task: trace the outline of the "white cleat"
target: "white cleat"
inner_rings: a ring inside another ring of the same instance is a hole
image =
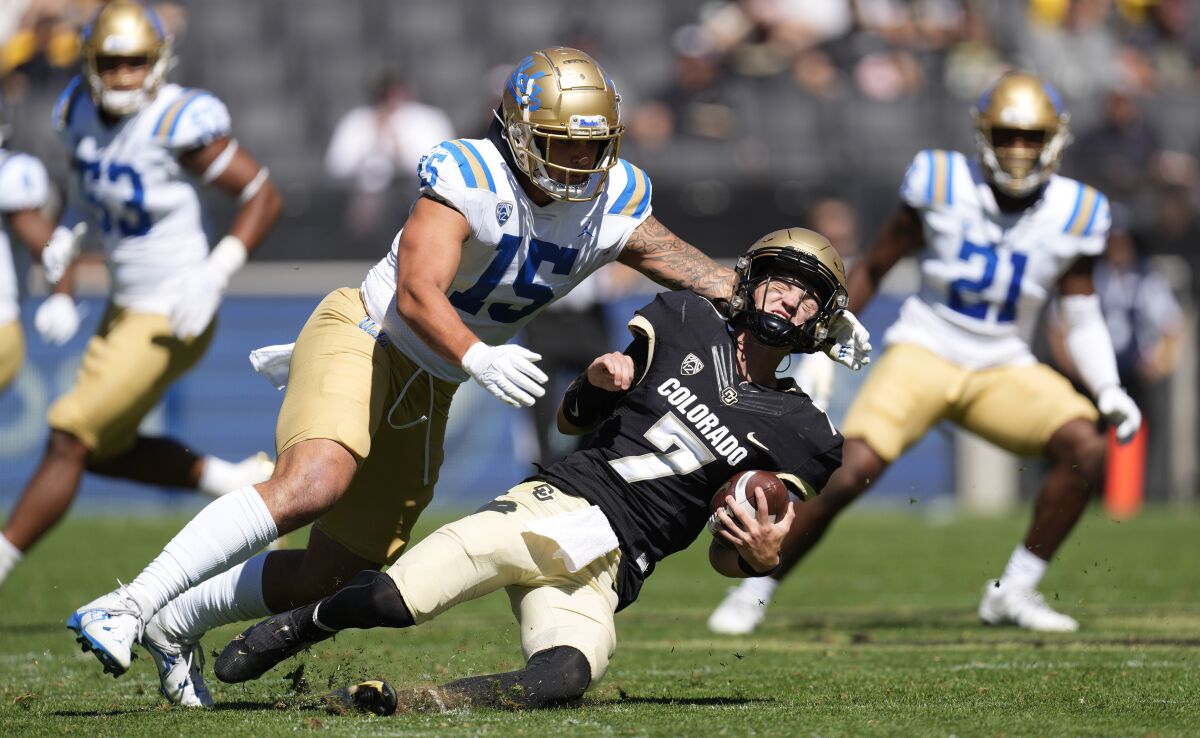
[[[190,707],[211,707],[214,703],[202,675],[204,660],[200,642],[189,644],[178,641],[166,633],[156,616],[147,624],[140,643],[151,655],[155,663],[160,681],[160,692],[170,703]]]
[[[757,595],[745,591],[741,585],[729,588],[724,599],[708,619],[708,628],[714,633],[724,635],[746,635],[752,633],[764,619],[768,604]]]
[[[1033,589],[1026,589],[1001,586],[997,580],[990,580],[985,586],[982,600],[979,606],[978,615],[985,624],[996,625],[1010,623],[1030,630],[1044,632],[1075,632],[1079,626],[1075,619],[1050,607],[1040,593]]]
[[[104,667],[104,672],[112,674],[116,678],[127,671],[134,657],[132,648],[141,636],[144,626],[139,609],[122,587],[76,610],[66,621],[66,626],[75,632],[77,641],[84,652],[92,652]]]

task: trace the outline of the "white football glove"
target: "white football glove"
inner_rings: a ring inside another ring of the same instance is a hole
[[[87,232],[88,227],[86,222],[79,222],[71,230],[61,225],[56,227],[50,239],[42,250],[41,256],[46,278],[50,283],[57,284],[64,276],[68,268],[78,255],[80,251],[82,242]]]
[[[810,397],[815,405],[823,409],[829,408],[834,382],[834,363],[830,357],[821,353],[805,354],[800,360],[794,375],[796,382]]]
[[[71,295],[63,293],[54,293],[41,303],[35,314],[34,321],[35,327],[44,342],[57,346],[62,345],[69,341],[77,332],[83,316]]]
[[[537,398],[545,395],[545,390],[541,385],[548,381],[548,377],[532,363],[542,359],[541,355],[517,345],[509,344],[498,346],[490,346],[481,342],[475,342],[462,357],[462,367],[482,386],[499,399],[515,407],[532,406]]]
[[[244,243],[234,236],[225,236],[213,249],[203,264],[193,272],[179,275],[169,286],[175,300],[168,318],[172,332],[179,339],[186,340],[201,335],[212,322],[230,278],[246,261],[247,253]]]
[[[1142,417],[1141,413],[1135,402],[1120,386],[1110,385],[1101,391],[1097,399],[1097,406],[1101,414],[1108,423],[1115,427],[1118,442],[1123,445],[1132,440],[1141,425]]]
[[[822,347],[826,354],[836,362],[856,371],[870,362],[870,352],[872,348],[870,341],[870,334],[853,313],[845,308],[836,313],[831,321],[827,338]]]

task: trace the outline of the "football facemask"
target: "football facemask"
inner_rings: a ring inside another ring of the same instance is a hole
[[[829,325],[834,315],[847,304],[846,276],[840,256],[824,237],[808,229],[792,228],[773,232],[760,239],[739,258],[736,267],[740,282],[730,303],[730,315],[733,325],[747,330],[759,343],[776,348],[786,348],[799,353],[813,353],[828,336]],[[816,300],[818,307],[815,314],[800,325],[767,310],[766,303],[772,281],[781,281],[802,287]],[[755,294],[759,286],[766,284],[762,297],[756,300]]]
[[[135,113],[147,105],[154,97],[163,83],[171,63],[171,42],[160,20],[153,10],[133,0],[114,0],[101,7],[83,32],[83,67],[93,100],[107,113],[120,117]],[[128,61],[131,67],[139,69],[143,63],[148,70],[141,85],[133,89],[113,89],[104,82],[101,72],[118,67],[123,60]]]
[[[1057,92],[1035,75],[1021,72],[1010,72],[1001,77],[984,92],[972,113],[977,148],[989,181],[1004,193],[1014,197],[1028,196],[1046,182],[1060,167],[1063,151],[1070,141],[1069,117]],[[1023,139],[1024,145],[1016,145],[1018,139]]]

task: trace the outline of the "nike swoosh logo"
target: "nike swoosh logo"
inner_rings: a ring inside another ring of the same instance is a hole
[[[752,431],[747,434],[747,440],[759,447],[765,451],[769,451],[768,447],[762,443],[755,437],[755,433]]]
[[[574,397],[573,400],[572,405],[569,412],[569,415],[574,418],[579,418],[578,397]]]

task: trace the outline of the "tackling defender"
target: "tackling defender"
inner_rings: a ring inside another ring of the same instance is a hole
[[[163,692],[172,701],[196,706],[211,703],[193,658],[200,635],[213,627],[286,610],[324,597],[362,569],[377,569],[400,556],[416,518],[432,498],[443,456],[443,441],[451,398],[461,382],[471,378],[509,405],[528,405],[543,394],[546,377],[533,363],[540,357],[507,341],[541,309],[607,262],[618,260],[666,286],[720,299],[731,296],[736,276],[664,228],[652,215],[650,177],[617,155],[623,130],[618,96],[608,75],[590,56],[573,49],[555,47],[530,54],[508,75],[488,138],[446,141],[424,156],[418,168],[421,193],[387,255],[368,273],[360,289],[339,289],[322,300],[297,338],[277,428],[278,463],[271,481],[243,488],[208,505],[132,583],[79,608],[68,621],[85,649],[93,649],[108,673],[126,672],[136,640],[166,642],[181,656],[176,671],[162,676]],[[869,349],[863,330],[852,317],[838,316],[828,347],[849,363]],[[315,521],[307,550],[254,554],[275,537]]]
[[[576,434],[597,428],[593,442],[492,501],[474,514],[440,528],[399,559],[386,573],[364,570],[333,596],[263,621],[229,643],[215,665],[218,677],[231,683],[253,679],[291,655],[346,628],[407,627],[423,623],[461,603],[505,588],[520,628],[525,667],[515,672],[472,677],[406,695],[405,706],[542,708],[575,700],[604,675],[616,645],[613,614],[632,603],[659,560],[688,546],[706,526],[712,494],[731,475],[749,469],[773,470],[803,497],[821,488],[840,463],[842,440],[824,413],[789,379],[777,380],[776,369],[789,353],[814,351],[845,300],[845,277],[839,255],[820,234],[800,228],[776,231],[755,242],[738,263],[739,285],[731,304],[721,305],[687,292],[661,294],[628,323],[634,340],[624,352],[599,356],[568,390],[559,409],[559,430]],[[711,565],[725,576],[757,575],[778,565],[778,549],[795,515],[794,502],[778,522],[770,522],[761,488],[756,518],[738,508],[736,525],[723,509],[717,514],[723,525],[710,546]],[[394,691],[375,680],[342,691],[346,703],[386,714],[395,710]]]
[[[114,0],[101,8],[83,33],[83,75],[74,79],[59,98],[53,117],[78,175],[72,195],[98,226],[107,250],[112,284],[110,303],[96,335],[89,341],[74,387],[54,402],[47,415],[51,434],[40,464],[4,526],[0,556],[9,568],[64,515],[75,496],[84,471],[157,485],[192,488],[217,495],[270,476],[270,462],[260,455],[238,463],[197,455],[173,439],[140,436],[137,426],[175,380],[199,361],[215,332],[214,316],[229,278],[263,237],[280,212],[281,200],[263,168],[230,137],[230,120],[225,106],[211,94],[164,82],[171,59],[170,41],[153,11],[129,0]],[[190,174],[238,198],[241,205],[228,234],[210,251],[202,226],[199,199]],[[58,282],[77,255],[85,224],[70,230],[60,225],[39,253],[51,281]],[[48,317],[48,328],[66,341],[80,322],[72,306]]]
[[[1106,440],[1096,428],[1097,411],[1116,428],[1119,441],[1128,442],[1140,424],[1140,411],[1120,385],[1113,349],[1092,284],[1093,262],[1105,247],[1110,218],[1107,198],[1092,187],[1055,174],[1068,139],[1068,116],[1056,92],[1031,73],[1007,73],[985,91],[974,112],[979,162],[953,151],[923,151],[916,156],[901,186],[901,207],[885,226],[870,253],[856,265],[849,276],[851,309],[861,310],[891,267],[906,255],[921,254],[922,290],[903,304],[899,318],[886,335],[889,346],[849,409],[844,425],[847,460],[818,499],[802,508],[784,546],[784,563],[774,575],[735,587],[708,620],[713,631],[730,634],[750,633],[762,619],[775,586],[820,539],[831,521],[939,420],[947,419],[1018,455],[1047,455],[1054,466],[1035,502],[1032,523],[999,580],[988,581],[978,612],[985,624],[1007,623],[1039,631],[1075,631],[1076,620],[1051,608],[1036,590],[1049,562],[1084,511],[1101,472]],[[1075,391],[1064,377],[1034,359],[1029,344],[1041,306],[1056,291],[1066,327],[1068,349],[1097,405]]]

